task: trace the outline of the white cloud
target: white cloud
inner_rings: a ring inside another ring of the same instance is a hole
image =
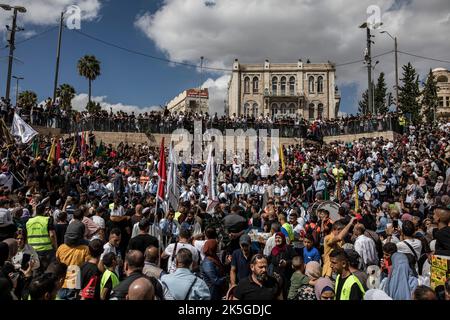
[[[143,107],[132,105],[128,105],[121,103],[112,103],[107,101],[107,96],[93,96],[91,101],[99,102],[103,110],[107,110],[109,112],[112,107],[113,112],[122,111],[129,113],[133,112],[137,115],[140,113],[149,112],[155,110],[157,111],[162,109],[159,106]],[[72,106],[74,110],[81,111],[85,111],[85,108],[88,102],[88,94],[84,93],[80,93],[75,96],[72,100]]]
[[[29,24],[38,26],[55,25],[59,22],[61,12],[66,10],[70,5],[78,5],[81,10],[81,21],[91,21],[98,17],[101,6],[101,0],[23,0],[19,1],[13,0],[2,0],[2,3],[12,5],[10,6],[19,5],[25,7],[27,12],[18,14],[18,25],[25,25]],[[12,11],[5,11],[0,8],[0,25],[3,26],[10,23]],[[1,28],[3,33],[4,29],[5,28]]]
[[[327,0],[316,1],[308,0],[215,0],[215,6],[206,6],[203,0],[165,0],[160,8],[155,12],[146,12],[136,17],[135,26],[154,42],[159,49],[171,59],[198,64],[199,57],[204,56],[208,62],[208,66],[231,68],[232,61],[237,57],[242,63],[263,62],[267,57],[273,62],[291,62],[301,58],[310,58],[312,62],[331,61],[338,63],[362,59],[365,46],[365,31],[357,27],[368,18],[365,10],[375,1]],[[391,0],[380,0],[375,3],[381,7],[383,27],[398,38],[399,50],[425,56],[449,60],[450,44],[447,39],[450,32],[448,0],[411,1]],[[337,71],[338,86],[356,84],[358,89],[358,97],[353,97],[355,104],[344,112],[355,112],[360,94],[367,86],[367,73],[362,63],[339,67]],[[440,63],[399,54],[399,66],[411,61],[421,75],[425,75],[429,69],[439,66],[450,67]],[[380,61],[375,73],[385,72],[389,89],[394,85],[394,54],[373,59]],[[393,50],[393,40],[375,30],[373,55]]]
[[[219,116],[224,114],[224,102],[227,97],[227,93],[228,83],[230,79],[230,75],[224,75],[214,80],[214,79],[210,78],[203,83],[202,88],[208,88],[209,94],[209,113],[213,115],[216,111]]]

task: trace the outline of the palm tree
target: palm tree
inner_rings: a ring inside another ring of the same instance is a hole
[[[18,104],[23,107],[31,107],[37,103],[37,96],[35,92],[27,90],[20,93],[18,97]]]
[[[100,63],[96,58],[95,56],[91,55],[87,55],[83,57],[78,61],[77,67],[79,75],[80,75],[88,79],[89,83],[89,104],[91,101],[91,83],[101,74],[100,71]]]
[[[71,102],[72,100],[75,96],[76,92],[73,86],[70,85],[65,83],[66,84],[61,84],[57,89],[56,94],[60,99],[60,105],[63,110],[69,111],[71,108]]]

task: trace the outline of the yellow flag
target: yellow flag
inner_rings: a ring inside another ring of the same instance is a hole
[[[285,168],[284,155],[282,145],[280,145],[279,152],[279,156],[281,164],[282,172],[286,171],[285,170]]]
[[[53,139],[52,144],[47,160],[48,163],[52,163],[54,161],[55,157],[55,150],[56,152],[55,147],[56,149],[55,139]]]
[[[76,140],[74,136],[73,146],[71,152],[69,156],[69,160],[73,158],[73,155],[75,151],[76,147],[77,143],[76,145]]]
[[[358,212],[359,208],[359,202],[358,189],[356,185],[355,184],[355,189],[354,193],[355,199],[355,212]]]

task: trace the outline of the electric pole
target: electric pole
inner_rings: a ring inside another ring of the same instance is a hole
[[[60,58],[61,42],[62,38],[63,26],[64,12],[61,12],[60,22],[58,40],[57,50],[56,61],[55,77],[54,82],[53,99],[53,103],[55,103],[58,83],[59,67]]]

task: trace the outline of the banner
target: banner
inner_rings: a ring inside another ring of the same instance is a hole
[[[431,279],[430,284],[432,289],[434,289],[440,285],[444,285],[447,279],[450,275],[450,257],[448,256],[433,255],[431,259]]]
[[[207,200],[208,198],[206,212],[210,213],[214,212],[215,206],[219,203],[218,198],[216,191],[215,173],[214,166],[214,162],[213,149],[211,145],[210,148],[206,167],[204,175],[204,179],[203,183],[207,188]]]
[[[14,113],[13,124],[12,122],[11,130],[11,134],[16,137],[17,141],[25,144],[32,140],[37,134],[38,136],[38,132],[36,131],[29,125],[16,113]]]
[[[178,184],[177,173],[178,172],[177,167],[177,162],[175,157],[172,143],[169,150],[169,168],[167,177],[168,181],[167,182],[167,208],[166,213],[170,205],[175,211],[178,209],[178,203],[180,195],[180,192]]]

